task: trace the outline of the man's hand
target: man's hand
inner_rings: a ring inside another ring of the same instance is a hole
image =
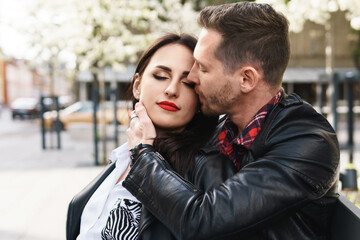
[[[131,119],[130,122],[130,126],[127,130],[126,132],[128,140],[128,145],[129,149],[131,149],[135,146],[141,143],[153,145],[153,142],[156,136],[156,133],[155,128],[151,120],[147,114],[147,112],[143,104],[139,102],[140,103],[136,103],[135,108],[135,112],[137,116],[137,117]]]

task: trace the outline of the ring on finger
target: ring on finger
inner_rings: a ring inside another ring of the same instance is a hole
[[[131,115],[130,116],[130,120],[132,120],[134,118],[139,117],[137,116],[135,111],[132,111]]]

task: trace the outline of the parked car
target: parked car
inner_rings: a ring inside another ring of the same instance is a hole
[[[12,118],[14,119],[18,116],[21,118],[27,117],[31,118],[35,118],[39,116],[39,113],[40,107],[38,99],[34,98],[22,97],[23,98],[18,98],[15,100],[10,104],[10,108],[12,113]]]
[[[54,101],[55,100],[51,97],[44,97],[43,102],[44,111],[48,111],[55,110],[56,108]],[[63,96],[58,96],[58,101],[59,109],[64,109],[64,108],[69,106],[72,102],[72,98],[69,96],[65,96],[65,95]]]
[[[82,102],[77,102],[71,105],[64,109],[59,111],[59,122],[56,121],[57,117],[57,111],[49,111],[44,113],[44,124],[46,130],[55,129],[57,127],[62,130],[66,130],[69,124],[74,123],[93,123],[93,103],[90,101],[86,101]],[[129,121],[128,112],[127,108],[118,107],[117,113],[117,117],[118,123],[123,125],[127,125]],[[108,101],[105,105],[105,118],[106,124],[114,123],[114,117],[112,104]],[[100,114],[99,108],[96,113],[98,122],[100,121]]]

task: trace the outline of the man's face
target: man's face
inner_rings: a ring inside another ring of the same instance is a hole
[[[218,60],[215,55],[215,51],[222,40],[222,36],[219,32],[209,29],[203,28],[200,34],[200,36],[194,52],[195,62],[188,76],[189,80],[195,83],[195,90],[199,97],[201,104],[201,109],[204,114],[213,115],[228,114],[239,99],[240,92],[239,89],[239,84],[234,74],[225,73],[223,66],[223,63]]]

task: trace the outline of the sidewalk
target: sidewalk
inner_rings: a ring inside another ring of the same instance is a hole
[[[85,186],[100,172],[103,167],[81,167],[83,168],[44,169],[40,170],[0,171],[0,189],[1,193],[0,216],[0,239],[9,240],[65,240],[65,227],[67,206],[73,196]]]
[[[37,122],[25,120],[11,121],[8,112],[3,112],[0,122],[0,239],[9,240],[65,240],[65,232],[67,207],[73,196],[86,186],[91,180],[101,172],[104,166],[95,166],[94,153],[94,147],[92,141],[78,141],[73,139],[68,132],[61,132],[61,150],[54,148],[42,149],[41,133]],[[47,133],[46,138],[48,148],[52,138],[52,145],[56,147],[56,137]],[[114,144],[109,142],[107,156],[109,156]],[[99,143],[99,152],[101,148]]]

